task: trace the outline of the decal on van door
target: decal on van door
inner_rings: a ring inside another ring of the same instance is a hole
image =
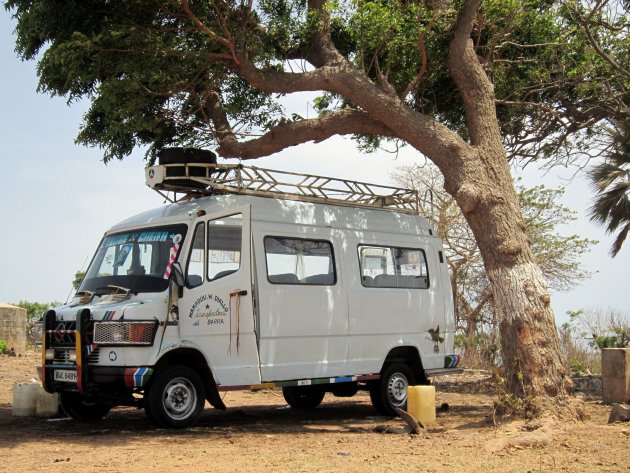
[[[227,305],[221,297],[213,294],[203,294],[193,303],[189,313],[189,318],[196,319],[192,326],[209,325],[218,325],[225,324],[225,319],[228,315],[229,309]]]
[[[440,336],[440,326],[438,325],[436,329],[429,329],[428,332],[434,344],[434,351],[435,353],[439,353],[439,344],[444,342],[444,338]]]

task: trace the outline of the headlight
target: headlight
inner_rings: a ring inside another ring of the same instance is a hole
[[[94,322],[94,336],[93,343],[101,345],[152,345],[158,325],[157,321],[104,321],[104,322]]]
[[[45,354],[45,359],[48,360],[53,360],[54,358],[54,349],[46,349]]]

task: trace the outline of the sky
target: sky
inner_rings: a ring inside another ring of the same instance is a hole
[[[5,9],[0,10],[0,117],[0,245],[4,262],[0,275],[0,302],[16,303],[21,300],[42,302],[65,301],[71,293],[71,283],[77,270],[85,269],[104,232],[116,223],[138,213],[164,204],[164,199],[144,184],[144,156],[140,150],[122,162],[102,163],[102,151],[73,144],[88,104],[82,101],[68,106],[64,98],[37,94],[36,63],[19,61],[14,52],[14,23]],[[587,211],[592,195],[584,179],[579,177],[569,180],[576,170],[555,168],[547,173],[529,167],[526,171],[514,171],[528,187],[542,182],[551,187],[567,186],[562,204],[578,212],[578,220],[558,229],[560,233],[575,234],[600,241],[584,259],[584,266],[594,273],[593,277],[569,292],[552,293],[552,304],[559,324],[567,320],[566,311],[581,309],[615,309],[630,314],[628,294],[630,279],[626,274],[630,261],[630,241],[614,260],[606,254],[613,238],[589,222]],[[293,172],[302,172],[391,185],[390,176],[397,168],[421,161],[422,157],[411,149],[405,149],[397,156],[384,152],[367,155],[357,152],[352,139],[339,137],[317,144],[305,144],[248,164]],[[310,97],[303,95],[292,99],[292,104],[306,111]]]

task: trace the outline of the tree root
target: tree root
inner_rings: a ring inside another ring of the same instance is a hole
[[[562,396],[552,397],[540,396],[535,398],[517,399],[510,397],[504,396],[494,403],[493,421],[495,426],[505,420],[522,419],[531,421],[544,419],[548,418],[563,422],[575,422],[587,420],[588,416],[585,409],[583,401],[570,396]]]

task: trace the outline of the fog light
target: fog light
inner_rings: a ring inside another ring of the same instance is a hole
[[[45,354],[45,359],[48,360],[53,360],[54,358],[54,349],[46,349]]]

